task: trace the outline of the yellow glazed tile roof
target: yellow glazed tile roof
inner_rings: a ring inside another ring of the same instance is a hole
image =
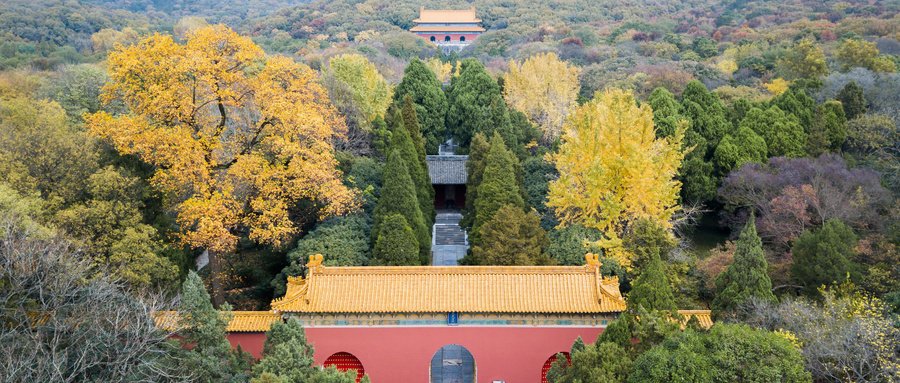
[[[272,324],[281,320],[281,316],[275,312],[269,311],[232,311],[233,317],[226,327],[226,332],[265,332],[269,330]],[[178,314],[174,311],[163,311],[156,313],[155,318],[156,326],[167,331],[178,331]]]
[[[713,323],[710,310],[678,310],[678,313],[685,317],[683,323],[685,326],[692,317],[696,317],[701,327],[708,329],[713,325]]]
[[[620,312],[625,309],[625,303],[619,291],[618,279],[601,277],[596,256],[585,266],[445,266],[341,267],[321,266],[321,255],[312,256],[307,278],[289,277],[286,295],[272,302],[271,309],[283,312],[335,313],[415,313],[438,312],[501,313],[603,313]]]
[[[409,30],[412,32],[483,32],[486,30],[482,27],[476,26],[423,26],[415,26]]]
[[[477,23],[482,21],[476,17],[476,10],[474,7],[462,10],[428,10],[421,6],[419,18],[413,20],[414,23]]]

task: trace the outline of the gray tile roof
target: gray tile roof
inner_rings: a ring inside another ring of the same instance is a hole
[[[467,176],[466,165],[468,156],[464,155],[427,155],[426,160],[429,174],[432,184],[438,185],[445,184],[465,184],[467,180]]]

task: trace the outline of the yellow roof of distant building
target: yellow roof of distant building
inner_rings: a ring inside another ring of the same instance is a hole
[[[421,6],[419,17],[412,21],[416,23],[477,23],[482,21],[476,17],[476,11],[475,7],[461,10],[428,10]]]
[[[696,317],[701,327],[705,329],[709,329],[713,324],[710,310],[678,310],[678,313],[684,317],[683,325],[685,325],[690,321],[691,317]]]
[[[443,26],[417,25],[410,29],[411,32],[483,32],[486,30],[479,26]]]
[[[600,264],[595,257],[585,266],[400,266],[378,267],[328,267],[321,265],[321,255],[311,256],[307,278],[289,277],[285,296],[272,302],[271,309],[283,312],[334,313],[418,313],[441,312],[492,313],[610,313],[625,311],[625,302],[620,293],[618,278],[604,278],[599,271]]]

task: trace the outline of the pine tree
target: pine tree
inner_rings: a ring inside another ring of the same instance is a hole
[[[392,128],[391,132],[391,150],[397,150],[401,155],[415,186],[415,191],[420,210],[422,213],[426,227],[430,227],[433,223],[434,216],[433,191],[424,157],[420,157],[416,146],[409,133],[409,129],[405,127],[403,116],[400,111],[396,111],[391,119]]]
[[[499,134],[495,133],[491,140],[491,147],[486,158],[486,163],[482,181],[478,187],[477,198],[474,203],[475,209],[475,218],[471,235],[473,244],[478,244],[480,227],[488,222],[501,207],[508,204],[523,209],[524,201],[516,175],[517,173],[518,160],[507,148]]]
[[[807,95],[805,91],[800,89],[792,88],[770,101],[772,106],[777,106],[780,110],[789,115],[793,115],[798,119],[803,131],[808,132],[811,126],[815,109],[815,101]]]
[[[226,337],[226,327],[232,316],[230,307],[227,303],[222,305],[221,311],[214,309],[210,297],[200,277],[193,271],[188,274],[182,286],[181,299],[177,310],[179,318],[179,335],[184,343],[192,345],[190,352],[186,353],[186,357],[180,360],[183,365],[183,369],[198,373],[197,381],[204,382],[216,382],[227,381],[241,377],[249,368],[248,356],[238,351],[234,351]]]
[[[657,87],[651,94],[647,100],[653,111],[653,117],[656,128],[657,137],[668,137],[674,134],[679,121],[687,119],[680,114],[681,105],[678,102],[673,94],[663,87]]]
[[[805,289],[808,294],[814,294],[820,286],[843,282],[849,275],[853,276],[856,267],[851,260],[854,256],[857,242],[857,237],[852,229],[838,219],[830,219],[824,223],[822,227],[817,230],[803,232],[795,242],[792,248],[793,259],[792,272],[793,276]]]
[[[380,227],[386,217],[392,214],[399,214],[403,216],[415,234],[419,244],[419,253],[422,264],[426,263],[429,257],[431,240],[429,231],[426,225],[416,197],[415,187],[402,156],[398,150],[392,150],[383,171],[384,177],[381,195],[373,213],[374,220],[372,230],[373,242],[377,241],[377,235],[380,231]]]
[[[701,82],[695,80],[688,83],[682,95],[682,113],[691,120],[690,130],[697,132],[706,140],[707,146],[703,148],[704,158],[708,160],[712,150],[717,146],[720,139],[729,131],[731,126],[727,118],[724,106],[718,96],[714,93],[709,91]]]
[[[394,91],[394,102],[398,104],[409,94],[416,106],[416,113],[425,143],[426,153],[437,154],[438,146],[446,140],[445,117],[447,110],[447,100],[440,83],[433,72],[421,61],[414,58],[405,69],[403,78]]]
[[[266,340],[264,344],[263,358],[258,361],[253,367],[253,374],[260,378],[265,374],[270,374],[280,379],[281,382],[290,383],[304,383],[320,372],[313,365],[313,347],[307,343],[303,327],[297,319],[291,318],[285,323],[279,322],[273,323],[272,327],[266,335]]]
[[[632,286],[632,290],[628,296],[628,302],[629,306],[649,311],[669,311],[674,312],[676,309],[674,296],[667,278],[665,265],[661,259],[658,249],[654,248],[646,253],[648,261],[639,276],[635,280]]]
[[[376,238],[373,253],[374,262],[379,265],[392,266],[404,266],[421,264],[419,257],[419,243],[414,233],[403,216],[398,214],[390,214],[384,218]]]
[[[738,168],[744,164],[752,162],[763,163],[767,158],[768,151],[765,140],[748,127],[741,127],[733,134],[727,134],[720,142],[713,155],[713,161],[720,176],[725,176],[733,170]]]
[[[433,224],[435,214],[433,200],[434,202],[434,192],[428,172],[428,168],[426,160],[426,155],[425,142],[420,127],[415,106],[410,95],[406,95],[403,100],[403,105],[401,111],[402,121],[416,150],[418,163],[421,170],[420,178],[417,183],[417,196],[420,200],[422,212],[428,226]]]
[[[497,116],[497,105],[501,104],[505,107],[498,83],[489,75],[482,64],[474,59],[466,59],[461,64],[460,75],[453,79],[448,94],[447,126],[451,134],[462,147],[468,147],[474,134],[478,132],[486,133],[507,128],[495,125],[502,116]],[[508,116],[505,124],[508,124]]]
[[[765,140],[768,153],[768,157],[784,156],[793,157],[801,157],[806,155],[807,136],[797,117],[786,113],[777,106],[772,106],[765,110],[754,108],[748,111],[739,127],[751,129]]]
[[[550,264],[549,257],[543,252],[549,242],[546,232],[540,227],[540,217],[532,211],[527,213],[520,208],[512,205],[505,205],[499,209],[487,223],[482,226],[479,232],[479,244],[473,247],[472,253],[475,263],[483,265],[519,265],[521,266]]]
[[[864,96],[863,89],[854,81],[850,81],[841,89],[836,98],[842,105],[847,119],[851,120],[866,113],[868,104]]]
[[[775,297],[772,292],[772,284],[768,274],[768,267],[760,238],[757,234],[755,220],[752,216],[740,234],[736,244],[733,263],[716,279],[717,293],[712,303],[712,307],[716,315],[733,310],[753,299],[768,301],[774,301]]]
[[[468,160],[466,164],[467,172],[466,194],[464,211],[460,225],[471,230],[475,217],[475,209],[474,204],[478,194],[477,193],[478,186],[481,184],[486,163],[486,158],[490,148],[490,144],[485,135],[479,132],[474,135],[469,150]]]

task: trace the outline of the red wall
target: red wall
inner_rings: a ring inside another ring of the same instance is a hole
[[[592,343],[603,329],[596,327],[469,327],[436,326],[432,327],[372,327],[368,328],[348,327],[311,327],[306,329],[307,338],[314,346],[316,364],[322,364],[328,356],[338,352],[349,352],[360,360],[373,383],[413,382],[418,383],[428,383],[430,361],[437,350],[448,344],[462,345],[471,352],[475,360],[477,383],[490,383],[496,380],[508,383],[540,383],[543,366],[548,357],[562,351],[568,351],[576,338],[580,336],[588,343]]]
[[[417,35],[425,39],[430,41],[430,36],[435,36],[436,40],[435,42],[438,43],[443,42],[445,36],[451,36],[451,42],[458,43],[461,36],[465,36],[466,42],[471,42],[475,40],[480,34],[473,34],[469,33],[465,34],[461,33],[427,33],[421,32],[423,33],[417,33]]]
[[[242,333],[228,333],[227,338],[233,347],[241,346],[242,350],[250,353],[255,359],[260,359],[265,339],[265,332],[250,332],[246,333],[240,332]]]

